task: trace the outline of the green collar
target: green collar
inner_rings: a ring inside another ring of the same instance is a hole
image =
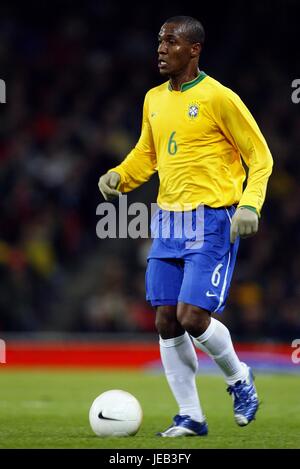
[[[205,72],[201,71],[199,75],[194,79],[193,80],[182,84],[180,90],[182,92],[187,90],[195,86],[196,85],[200,82],[207,76]],[[173,91],[173,89],[170,81],[169,80],[168,89],[171,91]]]

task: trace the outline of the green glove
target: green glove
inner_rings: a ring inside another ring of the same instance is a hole
[[[105,200],[110,200],[121,195],[121,192],[117,190],[117,188],[121,180],[121,179],[120,175],[116,172],[111,171],[107,173],[100,177],[98,185],[99,189],[103,196]]]
[[[230,240],[233,244],[238,236],[243,237],[248,237],[254,235],[258,230],[258,223],[259,221],[257,212],[254,207],[246,207],[240,206],[236,211],[232,219],[230,234]]]

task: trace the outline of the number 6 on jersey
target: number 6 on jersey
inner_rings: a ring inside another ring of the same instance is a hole
[[[170,136],[168,143],[168,153],[171,155],[175,155],[177,152],[177,144],[174,138],[176,131],[173,131]]]

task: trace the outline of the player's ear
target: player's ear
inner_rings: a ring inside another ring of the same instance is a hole
[[[191,52],[191,57],[193,58],[199,56],[201,52],[202,48],[201,44],[199,43],[194,43],[193,45],[192,43]]]

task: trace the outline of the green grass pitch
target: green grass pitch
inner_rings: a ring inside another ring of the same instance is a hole
[[[221,376],[209,376],[199,375],[197,379],[199,392],[209,425],[209,435],[205,437],[160,438],[155,436],[156,432],[166,428],[170,424],[171,418],[176,412],[176,406],[163,375],[136,371],[72,370],[55,371],[51,370],[8,370],[3,367],[0,371],[0,448],[154,448],[158,449],[227,448],[300,448],[300,381],[298,376],[286,375],[257,375],[256,383],[260,397],[263,402],[257,416],[257,420],[246,427],[240,428],[234,423],[231,399],[225,390],[224,382]],[[144,416],[141,428],[136,436],[119,438],[100,438],[94,435],[89,426],[88,417],[89,407],[96,396],[109,389],[123,389],[134,394],[139,400],[143,408]]]

